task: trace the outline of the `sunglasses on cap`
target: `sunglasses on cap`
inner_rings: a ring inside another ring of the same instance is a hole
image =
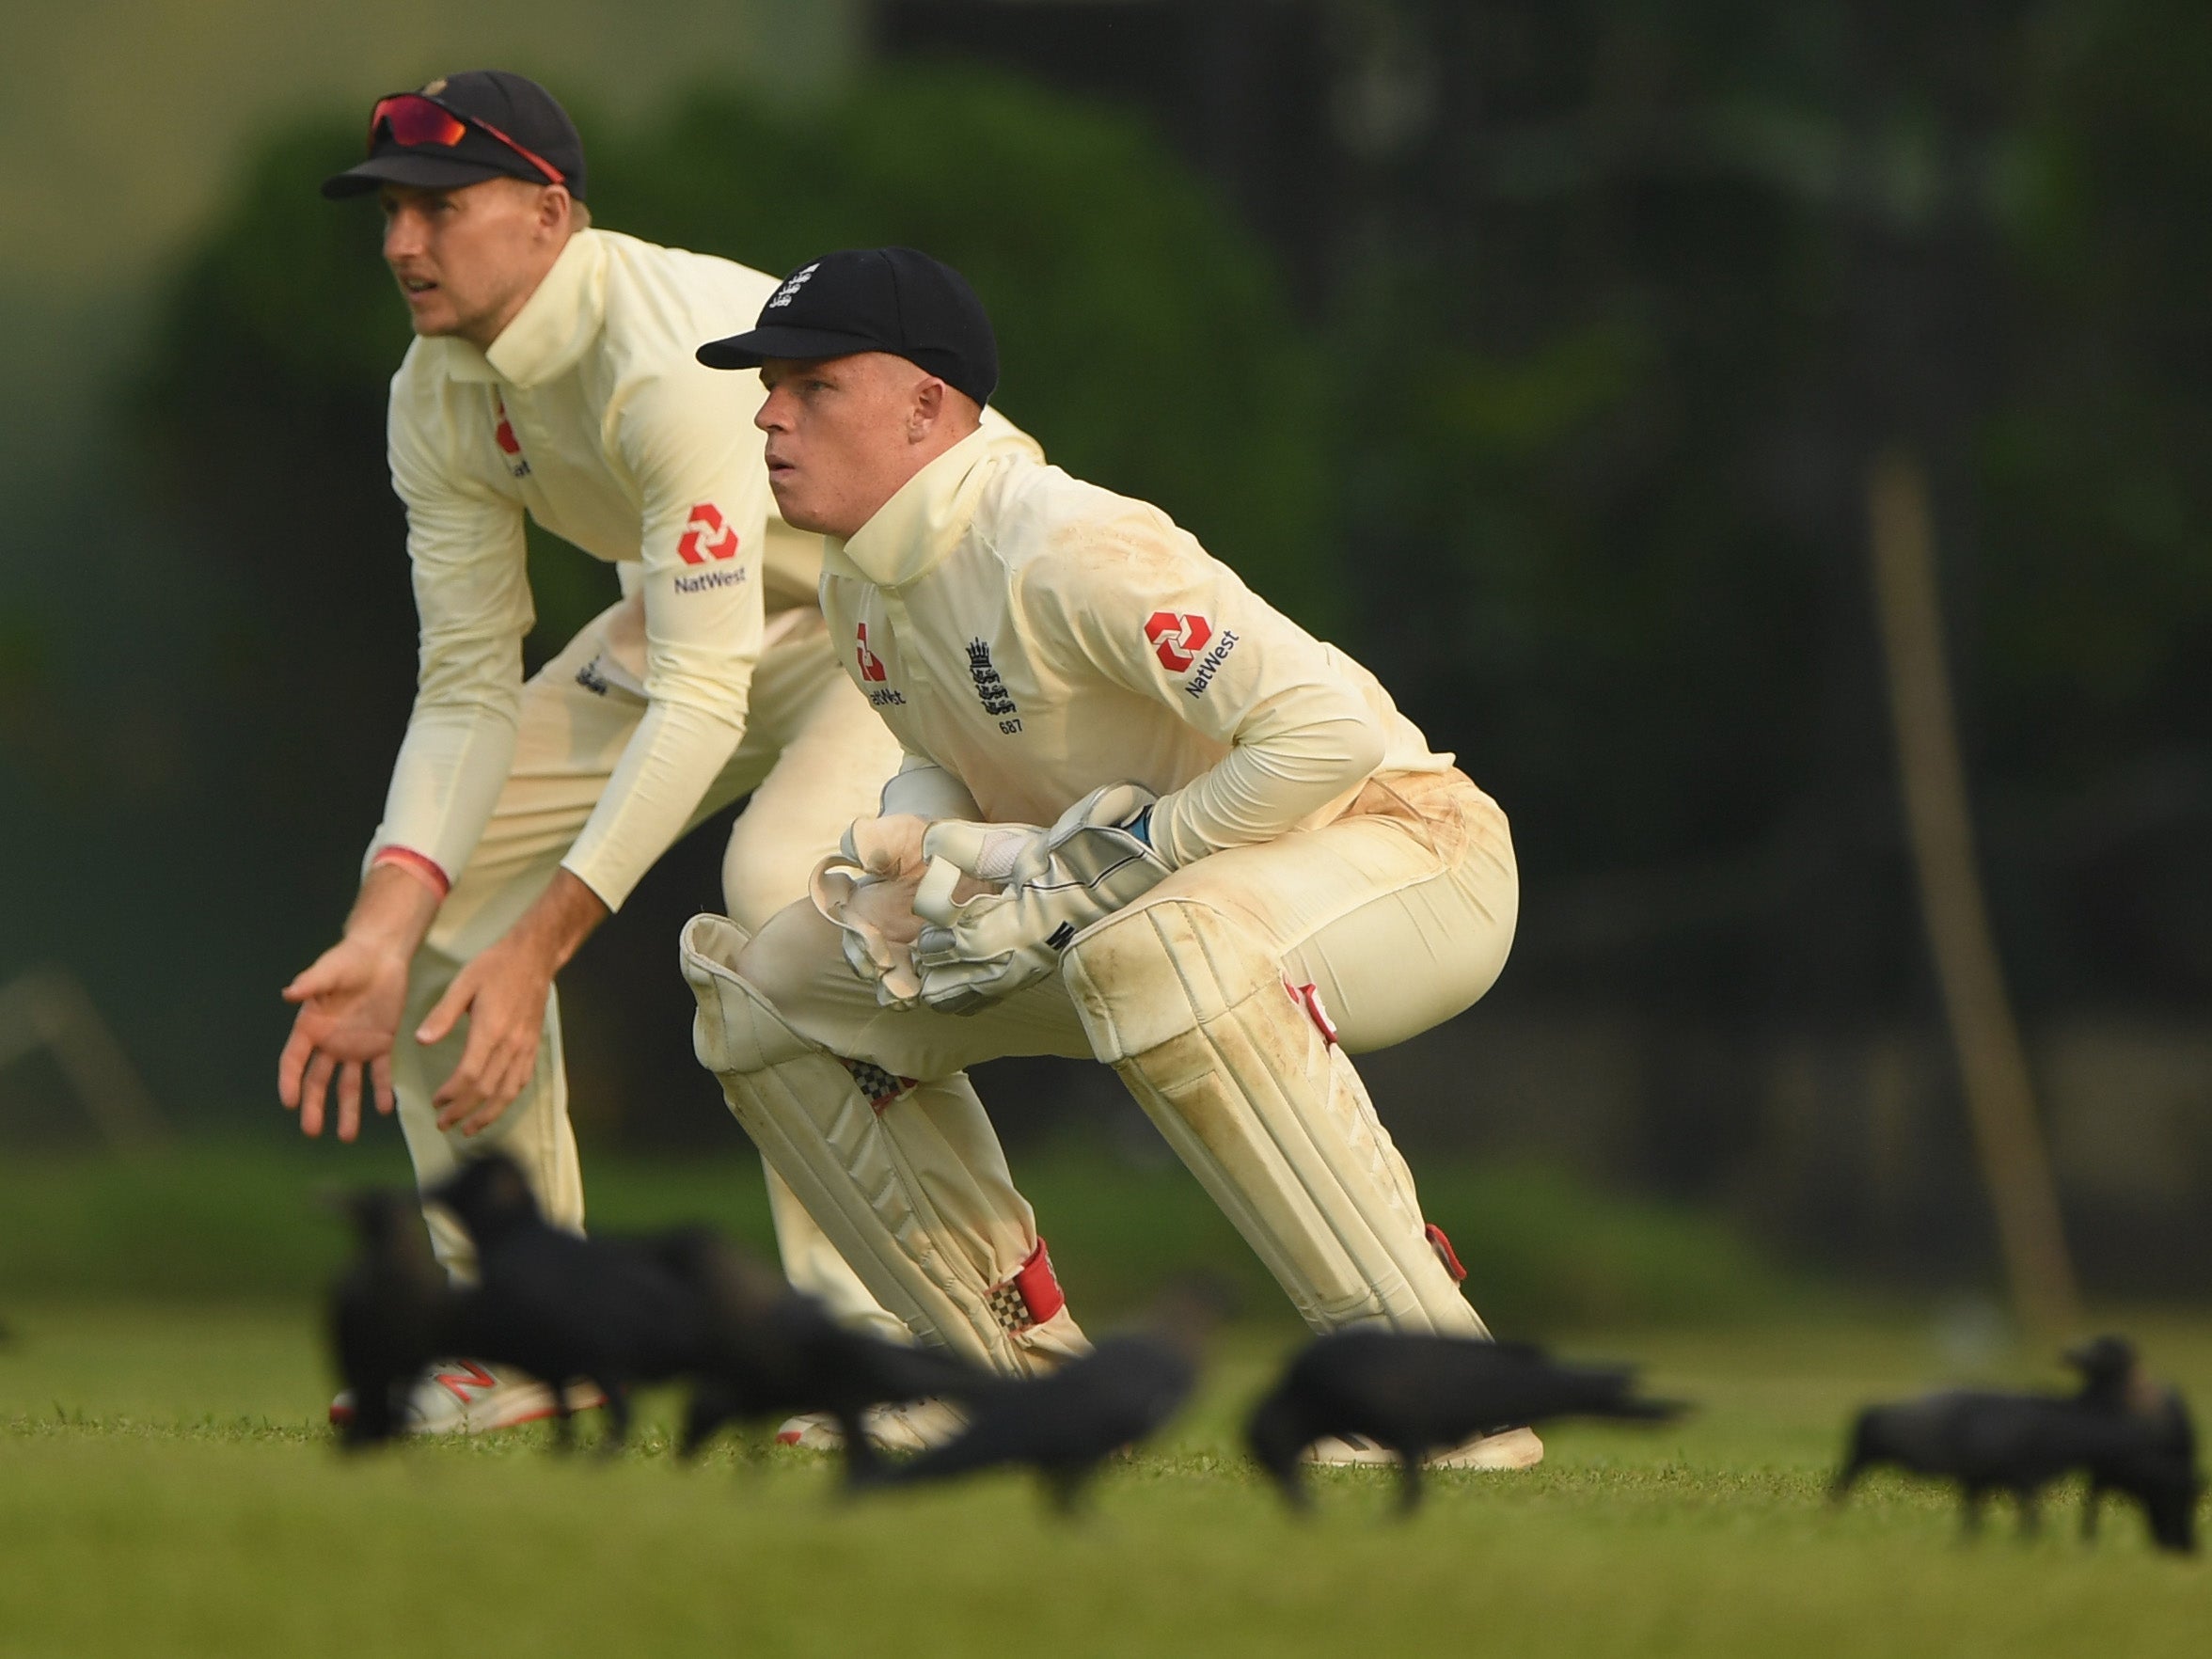
[[[423,94],[411,92],[384,97],[373,106],[367,145],[372,153],[382,134],[403,148],[425,146],[452,149],[471,128],[487,135],[531,165],[552,183],[567,184],[566,177],[552,165],[482,118],[459,115]]]

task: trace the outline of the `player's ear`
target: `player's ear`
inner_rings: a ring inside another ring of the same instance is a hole
[[[557,233],[573,229],[574,212],[573,198],[564,185],[547,184],[540,188],[537,208],[537,218],[542,229],[547,233]]]
[[[948,389],[944,382],[934,376],[924,376],[915,388],[908,423],[909,442],[919,443],[926,439],[948,413],[947,395]]]

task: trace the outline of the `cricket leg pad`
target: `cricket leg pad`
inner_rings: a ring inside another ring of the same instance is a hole
[[[1197,898],[1143,900],[1079,936],[1066,953],[1065,979],[1096,1054],[1114,1067],[1159,1129],[1283,1286],[1308,1324],[1323,1332],[1360,1323],[1477,1337],[1489,1335],[1430,1242],[1404,1165],[1308,988],[1290,987],[1265,944],[1234,919]]]
[[[1065,1307],[1028,1206],[1014,1188],[994,1133],[964,1076],[917,1082],[837,1055],[794,1031],[761,993],[735,971],[747,936],[726,918],[702,915],[686,926],[681,965],[698,1001],[694,1051],[721,1084],[732,1113],[872,1294],[925,1344],[948,1347],[976,1365],[1016,1377],[1047,1370],[1088,1347]]]
[[[772,1165],[764,1157],[763,1165],[778,1254],[787,1280],[797,1289],[819,1302],[840,1325],[889,1341],[906,1342],[913,1340],[906,1322],[881,1306],[830,1242]]]

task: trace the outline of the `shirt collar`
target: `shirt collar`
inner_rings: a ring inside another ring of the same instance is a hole
[[[457,381],[506,384],[522,389],[536,387],[573,369],[599,333],[604,320],[608,251],[599,232],[588,229],[573,234],[549,271],[486,353],[460,338],[448,336],[419,342],[435,352],[448,377]]]
[[[886,587],[898,587],[924,575],[952,549],[973,518],[976,503],[994,459],[1010,450],[1003,436],[985,427],[965,437],[918,470],[849,540],[826,539],[826,561],[847,567],[868,581]]]

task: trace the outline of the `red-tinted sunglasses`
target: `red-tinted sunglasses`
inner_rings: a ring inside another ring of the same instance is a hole
[[[560,169],[481,118],[460,116],[420,93],[402,93],[381,99],[372,109],[368,146],[372,152],[383,131],[400,147],[433,146],[450,149],[473,127],[496,140],[540,170],[551,183],[567,183]]]

